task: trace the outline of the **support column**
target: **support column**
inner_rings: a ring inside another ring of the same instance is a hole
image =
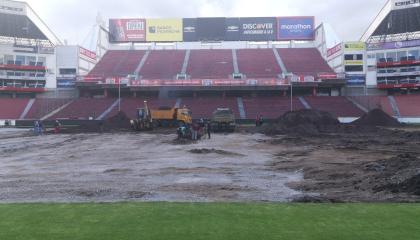
[[[314,97],[317,96],[317,89],[315,86],[313,89],[313,93],[312,94]]]
[[[108,89],[104,89],[104,96],[106,99],[109,95],[109,93]]]

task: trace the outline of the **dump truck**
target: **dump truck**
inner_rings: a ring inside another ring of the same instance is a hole
[[[137,131],[151,130],[155,128],[162,127],[177,127],[181,125],[187,124],[187,125],[192,123],[191,111],[186,108],[178,108],[162,107],[156,110],[153,110],[148,107],[147,100],[144,103],[144,108],[137,109],[137,118],[131,121],[132,128]]]
[[[212,118],[210,122],[213,131],[216,132],[234,132],[236,127],[236,123],[235,116],[232,110],[228,108],[218,108],[217,110],[213,112]]]

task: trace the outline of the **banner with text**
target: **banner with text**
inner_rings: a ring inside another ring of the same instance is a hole
[[[146,22],[147,27],[146,36],[146,42],[176,42],[183,41],[183,19],[147,19]]]
[[[279,17],[277,20],[278,36],[278,40],[284,41],[295,40],[314,40],[315,21],[314,17]]]
[[[110,42],[144,42],[146,39],[146,30],[145,32],[146,24],[146,19],[109,19],[109,36]]]

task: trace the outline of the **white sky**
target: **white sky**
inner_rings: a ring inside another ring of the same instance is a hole
[[[77,44],[88,45],[91,38],[91,30],[96,21],[96,17],[99,12],[107,23],[108,18],[141,17],[148,18],[191,17],[252,17],[275,16],[315,16],[317,25],[322,22],[329,22],[340,38],[344,41],[358,40],[388,0],[259,0],[111,0],[26,0],[37,13],[61,40],[66,39],[71,44]]]

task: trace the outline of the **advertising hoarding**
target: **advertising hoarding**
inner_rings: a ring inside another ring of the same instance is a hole
[[[225,39],[226,27],[226,18],[197,18],[197,27],[196,31],[197,35],[197,40],[200,41],[222,41]]]
[[[184,18],[183,21],[183,41],[186,42],[193,42],[197,41],[196,31],[197,25],[196,27],[197,23],[196,18]]]
[[[364,75],[347,75],[346,77],[347,81],[347,85],[365,85],[366,81],[366,76]]]
[[[110,42],[144,42],[146,39],[146,30],[145,32],[146,24],[146,19],[109,19],[109,36]]]
[[[363,42],[346,42],[345,41],[344,46],[345,51],[364,51],[366,47],[365,43]]]
[[[341,52],[342,48],[342,43],[339,43],[339,44],[333,47],[328,49],[327,52],[327,56],[328,58],[340,52]]]
[[[281,17],[277,18],[278,40],[284,41],[295,40],[314,40],[315,24],[315,20],[312,16],[310,17]]]
[[[395,42],[375,43],[368,43],[367,45],[367,49],[370,50],[387,50],[404,48],[408,48],[413,47],[420,46],[420,40],[412,40],[408,41],[399,41]]]
[[[240,18],[227,18],[225,22],[225,41],[239,41],[241,37],[241,31],[242,33]]]
[[[146,42],[174,42],[183,41],[183,19],[147,19],[146,22],[147,27],[146,34]]]
[[[276,18],[240,18],[241,29],[240,36],[240,40],[245,41],[269,41],[276,40],[277,32],[277,23]]]

